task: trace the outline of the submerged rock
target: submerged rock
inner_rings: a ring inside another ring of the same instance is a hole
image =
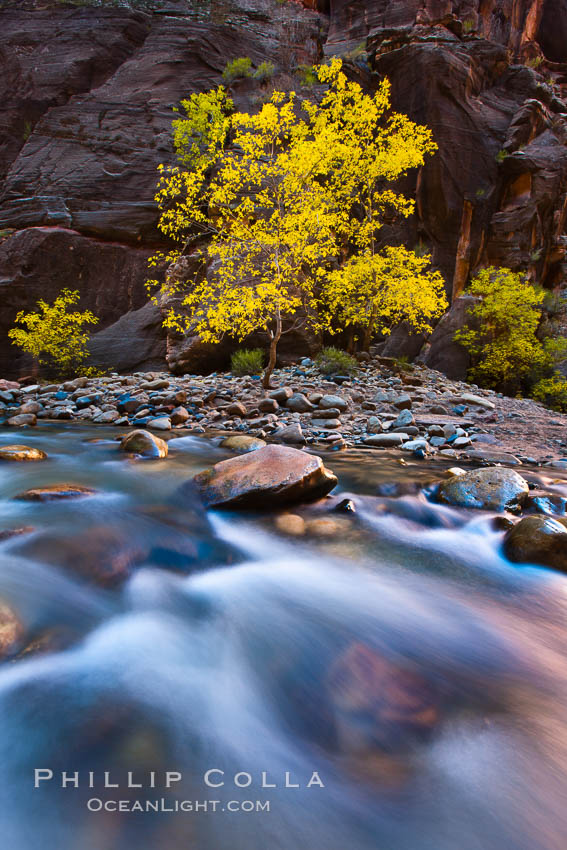
[[[14,497],[16,500],[25,501],[37,501],[44,502],[60,500],[67,500],[88,497],[96,494],[97,491],[91,488],[75,484],[62,483],[64,484],[51,485],[37,488],[33,488],[23,492]]]
[[[167,442],[143,429],[138,429],[127,434],[121,441],[120,448],[124,452],[137,454],[145,457],[158,458],[165,458],[168,454],[168,447]]]
[[[294,536],[300,536],[305,534],[306,526],[304,519],[300,515],[289,513],[285,513],[276,517],[275,522],[276,528],[282,533]]]
[[[504,542],[504,552],[507,558],[513,562],[538,564],[562,571],[567,573],[567,519],[537,515],[523,518],[507,533]]]
[[[47,458],[47,454],[41,450],[36,448],[23,445],[11,445],[0,447],[0,460],[11,461],[40,461]]]
[[[463,475],[454,476],[440,485],[438,492],[438,497],[441,502],[452,505],[465,508],[478,508],[488,510],[516,510],[523,504],[529,494],[529,488],[526,480],[515,471],[503,468],[491,467],[467,472]]]
[[[14,612],[6,605],[0,601],[0,660],[9,655],[23,635],[23,629],[21,624]]]
[[[325,495],[337,485],[338,481],[335,475],[326,469],[321,458],[290,447],[270,445],[253,452],[223,461],[195,476],[193,480],[205,505],[212,507],[263,508],[315,499]]]
[[[0,543],[10,540],[14,538],[34,532],[35,528],[32,526],[24,526],[8,529],[0,530]]]
[[[234,435],[224,439],[220,444],[222,448],[226,448],[241,453],[247,453],[257,450],[266,446],[266,442],[262,439],[245,435]]]

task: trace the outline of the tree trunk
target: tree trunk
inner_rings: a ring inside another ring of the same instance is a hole
[[[376,309],[373,305],[367,326],[365,330],[362,347],[363,351],[367,352],[370,346],[372,339],[372,335],[374,330],[374,326],[376,321]]]
[[[264,372],[262,385],[264,389],[269,389],[271,385],[270,382],[271,376],[276,364],[277,346],[282,334],[282,325],[280,312],[278,307],[276,314],[276,329],[270,339],[269,358],[268,364]]]

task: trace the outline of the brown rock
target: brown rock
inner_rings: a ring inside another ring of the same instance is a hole
[[[21,640],[23,633],[23,629],[21,624],[15,613],[5,604],[0,601],[0,660],[9,655],[16,645]]]
[[[529,493],[529,488],[525,479],[513,470],[497,467],[490,467],[469,472],[452,477],[440,485],[438,495],[440,501],[463,508],[479,508],[489,510],[515,510],[524,503]]]
[[[278,402],[272,398],[265,398],[260,401],[258,405],[259,411],[265,413],[275,413],[279,408]]]
[[[0,447],[0,460],[9,461],[40,461],[47,458],[47,454],[41,450],[36,448],[23,445],[10,445]]]
[[[567,519],[557,517],[541,516],[526,516],[518,522],[506,535],[504,542],[504,551],[507,558],[513,562],[539,564],[567,573]]]
[[[185,407],[180,406],[175,408],[172,412],[170,417],[172,425],[177,425],[184,424],[191,417]]]
[[[220,446],[240,453],[246,453],[257,450],[266,446],[266,442],[262,439],[246,435],[233,435],[226,438],[221,442]]]
[[[122,440],[120,445],[120,449],[125,452],[151,458],[165,458],[168,454],[168,447],[167,442],[146,430],[142,429],[138,429],[127,434]]]
[[[240,402],[235,402],[228,405],[226,409],[226,413],[230,416],[246,417],[246,406]]]
[[[306,525],[302,517],[296,514],[286,513],[276,517],[275,522],[276,528],[282,533],[293,536],[301,536],[305,533]]]
[[[36,501],[43,502],[84,498],[90,496],[95,495],[97,491],[91,488],[75,484],[58,484],[48,486],[30,489],[19,494],[13,498],[22,501]]]
[[[336,661],[330,671],[328,679],[328,692],[336,713],[335,718],[339,740],[344,751],[360,750],[385,747],[404,747],[409,739],[427,735],[440,719],[439,701],[434,690],[423,676],[413,669],[411,665],[401,666],[374,648],[361,643],[355,643],[350,645]]]
[[[18,414],[12,417],[7,420],[7,425],[16,427],[29,426],[34,426],[38,423],[35,414],[27,413],[21,413],[23,414]]]
[[[221,462],[199,474],[193,480],[206,506],[240,508],[271,508],[275,506],[310,500],[326,495],[337,483],[337,477],[326,468],[320,458],[290,447],[270,445],[253,452]]]

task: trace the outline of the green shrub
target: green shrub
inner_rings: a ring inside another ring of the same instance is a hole
[[[533,69],[537,69],[541,66],[543,62],[543,58],[541,56],[537,56],[527,61],[527,66]]]
[[[474,19],[468,19],[463,22],[462,28],[463,34],[470,34],[476,30],[476,25]]]
[[[352,374],[357,370],[358,366],[357,361],[347,353],[334,347],[329,346],[322,349],[315,359],[315,363],[320,373],[324,375],[341,374]]]
[[[509,155],[507,151],[503,149],[501,149],[497,154],[495,158],[497,163],[500,164],[506,160]]]
[[[314,67],[310,65],[304,64],[299,65],[297,70],[300,77],[301,83],[302,86],[309,87],[314,86],[318,81],[318,76],[316,71]]]
[[[262,371],[263,367],[264,353],[262,349],[243,349],[233,353],[231,357],[231,373],[236,376],[257,375]]]
[[[367,55],[367,44],[365,39],[349,51],[344,54],[344,57],[346,60],[355,61]]]
[[[275,71],[275,67],[273,63],[268,61],[265,61],[260,64],[256,70],[253,75],[254,79],[264,82],[271,80],[274,75]]]
[[[8,336],[16,346],[34,357],[39,363],[52,369],[62,376],[69,376],[84,371],[84,363],[88,356],[87,346],[89,334],[83,326],[97,324],[98,318],[89,311],[68,311],[80,298],[79,291],[63,289],[52,304],[41,300],[37,301],[38,313],[29,313],[19,312],[16,317],[16,324],[20,326],[9,331]]]
[[[567,411],[567,381],[559,372],[555,372],[551,377],[543,378],[534,385],[532,392],[532,397],[554,410],[563,412]]]
[[[227,63],[223,72],[223,80],[229,84],[238,79],[246,78],[252,76],[252,60],[248,57],[241,57]]]
[[[462,344],[471,356],[472,366],[469,372],[469,378],[479,384],[512,393],[532,387],[534,383],[552,372],[555,365],[567,356],[567,340],[550,338],[542,340],[538,337],[546,292],[540,287],[531,285],[524,276],[509,269],[489,267],[481,271],[471,283],[468,292],[479,300],[469,311],[475,320],[476,328],[461,328],[453,338]]]

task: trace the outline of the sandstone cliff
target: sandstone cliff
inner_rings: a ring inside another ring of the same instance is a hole
[[[82,303],[102,318],[92,346],[97,359],[122,370],[158,366],[168,358],[182,370],[191,366],[190,349],[181,341],[164,337],[157,309],[145,302],[146,259],[159,241],[153,197],[157,163],[171,158],[170,124],[174,107],[187,93],[217,85],[227,61],[247,54],[256,65],[266,58],[274,63],[280,80],[289,82],[297,66],[335,53],[347,58],[351,72],[371,87],[377,74],[391,77],[394,106],[433,128],[440,152],[406,188],[417,193],[418,213],[404,231],[385,235],[432,252],[454,300],[460,295],[470,273],[483,261],[525,269],[551,289],[561,289],[564,277],[567,164],[567,0],[267,0],[140,0],[128,4],[5,0],[0,3],[0,225],[0,373],[14,374],[24,367],[5,337],[17,310],[34,304],[38,297],[52,298],[64,285],[81,289]],[[428,364],[460,374],[466,365],[451,344],[450,326],[463,311],[458,302],[424,351]],[[423,343],[399,332],[389,343],[390,352],[415,354]],[[249,82],[234,89],[239,106],[252,106],[258,93]]]

